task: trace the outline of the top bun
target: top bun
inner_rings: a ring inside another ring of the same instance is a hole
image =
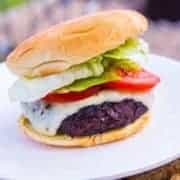
[[[124,43],[127,39],[137,37],[146,30],[148,25],[145,17],[135,11],[129,10],[111,10],[109,11],[105,11],[71,20],[64,23],[58,24],[50,28],[31,37],[23,42],[8,56],[7,60],[7,64],[10,69],[15,73],[20,76],[34,77],[50,75],[50,74],[59,73],[65,70],[74,65],[79,64],[85,62],[89,59],[103,53],[107,51],[115,48],[119,45]]]

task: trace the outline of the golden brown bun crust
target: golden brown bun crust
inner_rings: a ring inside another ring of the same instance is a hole
[[[129,10],[111,10],[97,13],[93,15],[81,17],[67,22],[56,25],[45,31],[37,34],[28,39],[23,42],[8,56],[7,61],[7,65],[16,75],[33,77],[40,76],[45,76],[47,75],[61,72],[74,65],[82,63],[86,61],[90,58],[94,57],[109,50],[114,48],[123,43],[129,38],[137,37],[147,29],[147,22],[146,18],[137,12]]]
[[[119,140],[124,139],[136,133],[142,129],[146,125],[149,120],[149,113],[146,113],[138,119],[133,123],[123,128],[118,128],[120,129],[112,130],[101,134],[91,135],[93,136],[75,137],[73,138],[69,136],[65,135],[59,135],[52,137],[46,136],[39,133],[34,130],[27,119],[23,117],[20,118],[19,123],[20,127],[24,132],[24,133],[30,137],[34,140],[41,143],[53,146],[66,147],[86,147],[98,145],[108,143]]]

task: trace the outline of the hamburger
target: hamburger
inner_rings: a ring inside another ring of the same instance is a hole
[[[9,69],[19,77],[9,90],[9,95],[11,100],[20,102],[22,109],[22,115],[19,120],[20,128],[31,138],[39,142],[50,145],[69,147],[85,147],[108,143],[129,137],[142,129],[148,123],[150,116],[150,111],[153,101],[153,88],[157,85],[160,80],[158,76],[146,70],[144,66],[148,58],[148,44],[142,39],[138,37],[147,30],[148,24],[146,18],[142,15],[135,11],[127,10],[111,10],[109,11],[99,12],[92,15],[85,16],[56,25],[31,37],[20,44],[17,47],[7,58],[6,62]]]

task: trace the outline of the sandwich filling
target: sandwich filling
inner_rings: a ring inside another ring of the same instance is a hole
[[[138,103],[142,103],[142,107],[147,110],[151,107],[153,100],[153,92],[139,93],[121,93],[117,91],[109,90],[107,91],[102,91],[94,95],[79,101],[70,102],[62,103],[48,103],[44,101],[39,101],[31,103],[22,103],[23,114],[28,118],[34,128],[38,131],[44,134],[51,136],[56,135],[59,127],[61,127],[63,120],[65,124],[67,118],[68,119],[71,118],[72,120],[71,116],[74,115],[79,118],[78,114],[85,111],[87,115],[88,109],[83,110],[83,108],[95,106],[99,109],[98,107],[100,107],[105,103],[117,103],[117,104],[122,102],[125,100],[130,99],[138,104]],[[94,111],[89,113],[92,119],[95,118],[97,119],[96,115],[97,111]],[[74,118],[72,119],[76,121],[78,118]],[[86,118],[84,118],[84,121],[86,121]],[[101,106],[96,106],[96,105],[100,105]],[[127,103],[123,103],[123,105],[125,104]],[[145,110],[144,113],[146,112]]]
[[[17,80],[9,90],[9,94],[10,98],[14,101],[27,102],[32,102],[42,98],[43,97],[52,92],[55,91],[59,93],[76,92],[80,92],[94,86],[117,80],[119,80],[119,74],[115,73],[117,69],[121,69],[128,72],[135,72],[139,71],[145,62],[147,61],[148,47],[145,41],[137,39],[129,39],[122,45],[112,50],[91,59],[90,59],[85,63],[80,64],[72,67],[61,73],[47,76],[43,77],[24,77]]]
[[[9,91],[10,97],[13,100],[21,102],[24,116],[28,118],[33,128],[40,133],[50,136],[54,136],[58,134],[66,134],[72,136],[80,136],[91,135],[105,132],[112,129],[124,127],[138,119],[150,109],[153,101],[153,94],[152,90],[160,80],[157,76],[145,70],[143,67],[148,56],[148,46],[142,39],[128,39],[124,44],[114,49],[88,60],[84,63],[76,65],[59,74],[55,74],[43,77],[24,77],[17,80]]]

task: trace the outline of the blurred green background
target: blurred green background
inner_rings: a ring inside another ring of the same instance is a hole
[[[22,4],[27,2],[29,0],[1,0],[0,3],[0,11],[2,12],[14,7]]]

